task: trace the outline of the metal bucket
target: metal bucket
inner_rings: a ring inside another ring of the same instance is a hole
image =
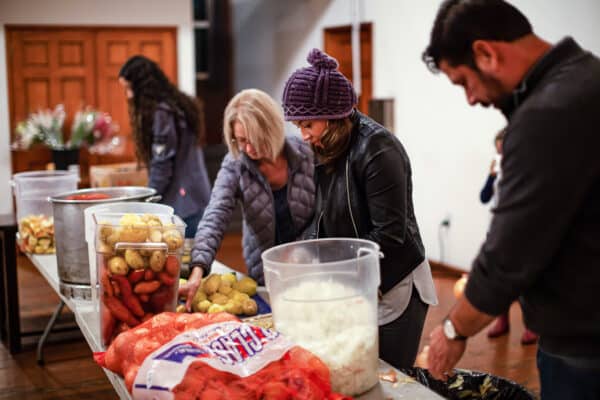
[[[108,188],[85,189],[60,194],[49,198],[53,209],[57,264],[60,292],[67,297],[80,299],[91,300],[91,284],[88,254],[88,248],[85,238],[85,225],[84,210],[91,206],[108,203],[117,203],[131,201],[158,201],[161,197],[156,195],[156,189],[144,187],[112,187]],[[70,200],[69,197],[76,195],[90,194],[91,193],[107,194],[110,198],[98,200]]]

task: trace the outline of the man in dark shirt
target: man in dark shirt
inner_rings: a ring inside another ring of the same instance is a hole
[[[469,105],[495,106],[508,120],[503,152],[502,175],[499,185],[499,199],[487,238],[473,264],[466,290],[443,323],[432,332],[428,357],[430,372],[440,379],[458,362],[465,350],[466,338],[480,331],[497,315],[505,312],[513,300],[520,299],[527,326],[540,335],[538,354],[542,399],[600,399],[600,307],[597,300],[600,283],[600,118],[600,60],[567,37],[554,46],[534,34],[528,20],[519,10],[502,0],[447,0],[440,6],[423,59],[431,70],[443,72],[454,84],[464,87]]]

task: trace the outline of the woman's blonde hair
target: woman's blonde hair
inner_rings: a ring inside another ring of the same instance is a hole
[[[235,95],[229,102],[225,110],[223,122],[224,130],[224,139],[230,151],[236,159],[240,156],[240,151],[235,141],[233,126],[235,122],[239,122],[244,128],[249,142],[256,150],[259,156],[273,160],[281,153],[285,142],[284,123],[282,111],[279,105],[266,93],[257,89],[246,89]]]

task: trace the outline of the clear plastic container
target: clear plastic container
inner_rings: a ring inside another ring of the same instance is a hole
[[[97,277],[99,284],[99,301],[101,344],[106,348],[119,333],[135,326],[156,314],[167,311],[175,311],[185,228],[183,221],[178,216],[166,214],[95,213],[96,231],[95,241],[97,270]]]
[[[16,205],[17,220],[19,224],[19,244],[22,251],[40,254],[55,252],[54,243],[54,229],[52,205],[47,198],[63,192],[76,190],[79,179],[78,175],[71,171],[32,171],[14,174],[11,183],[14,189]]]
[[[355,396],[368,390],[378,383],[378,344],[377,293],[380,282],[379,260],[380,254],[378,244],[366,240],[341,238],[337,239],[323,239],[295,242],[277,246],[262,253],[264,275],[270,299],[275,328],[294,342],[316,354],[330,368],[332,389],[345,395]]]
[[[84,210],[85,239],[88,247],[88,257],[90,273],[90,279],[92,290],[92,300],[93,304],[98,305],[96,263],[95,236],[96,226],[93,214],[120,213],[164,214],[167,215],[174,215],[174,209],[167,205],[157,203],[145,202],[124,202],[122,203],[101,204],[89,207]]]

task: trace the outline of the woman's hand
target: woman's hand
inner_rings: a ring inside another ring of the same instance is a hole
[[[490,175],[495,176],[496,176],[496,159],[493,159],[491,163],[490,170]]]
[[[203,268],[199,266],[194,266],[192,271],[186,283],[179,286],[179,297],[186,297],[186,302],[185,306],[187,311],[191,313],[191,308],[193,299],[195,295],[201,284],[202,279],[203,275]]]

